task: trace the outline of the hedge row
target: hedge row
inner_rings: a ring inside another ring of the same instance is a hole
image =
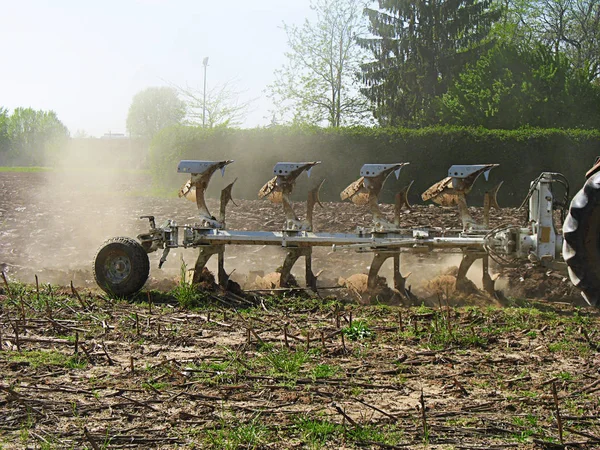
[[[411,180],[415,180],[410,197],[411,202],[420,202],[420,194],[431,185],[444,177],[452,164],[499,163],[500,167],[492,171],[490,181],[479,180],[470,198],[470,205],[478,204],[484,191],[503,179],[504,184],[499,194],[499,203],[504,206],[517,206],[528,191],[530,181],[544,171],[562,172],[569,180],[573,191],[582,185],[585,173],[600,153],[600,131],[592,130],[525,129],[517,130],[489,130],[481,128],[437,127],[418,129],[362,128],[328,129],[314,128],[276,127],[268,129],[207,129],[177,126],[163,130],[153,141],[150,150],[150,165],[155,183],[161,187],[176,188],[186,180],[186,176],[176,173],[177,162],[182,159],[223,160],[232,159],[236,161],[227,169],[226,180],[212,182],[209,195],[217,196],[219,190],[237,176],[233,197],[252,199],[264,183],[272,177],[272,167],[278,161],[323,161],[313,172],[313,178],[308,182],[303,174],[294,194],[297,200],[304,197],[307,186],[326,178],[321,197],[323,201],[337,201],[342,190],[359,176],[360,167],[365,163],[411,162],[402,172],[397,182],[393,176],[387,181],[381,200],[390,203],[394,193]]]

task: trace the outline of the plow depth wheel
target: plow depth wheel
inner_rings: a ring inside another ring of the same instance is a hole
[[[143,248],[136,240],[125,237],[118,237],[107,240],[97,252],[94,262],[94,274],[97,284],[106,292],[112,295],[121,296],[129,296],[139,291],[143,286],[147,280],[149,275],[149,260],[147,254]]]
[[[568,215],[563,226],[564,241],[563,246],[563,257],[568,266],[570,279],[582,292],[589,303],[600,308],[600,171],[589,178],[582,189],[576,194],[571,203]]]

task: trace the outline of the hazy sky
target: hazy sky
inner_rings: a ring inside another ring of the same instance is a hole
[[[244,98],[259,98],[245,126],[267,125],[270,120],[268,112],[270,103],[263,93],[264,87],[273,80],[273,71],[283,63],[287,44],[282,22],[298,24],[311,15],[308,0],[135,0],[0,0],[0,40],[2,47],[0,58],[0,106],[12,109],[19,106],[54,110],[73,135],[80,129],[96,137],[108,132],[124,132],[127,113],[133,94],[146,87],[172,84],[202,88],[203,72],[202,59],[209,56],[207,85],[234,79],[237,90],[245,91]]]

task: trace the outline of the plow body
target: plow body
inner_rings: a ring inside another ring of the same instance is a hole
[[[463,254],[456,278],[457,289],[465,285],[467,272],[476,260],[482,259],[482,286],[491,295],[496,296],[494,283],[498,276],[490,273],[490,259],[500,264],[509,264],[517,260],[527,260],[547,265],[560,263],[561,236],[556,233],[553,212],[564,203],[556,202],[553,186],[564,179],[560,174],[544,173],[534,181],[528,194],[529,220],[523,227],[503,226],[489,229],[489,208],[498,208],[496,195],[501,183],[485,192],[482,224],[475,221],[469,213],[466,196],[482,173],[485,179],[497,164],[457,165],[450,168],[446,177],[423,193],[422,198],[444,206],[457,206],[463,229],[415,228],[402,227],[401,209],[411,210],[407,195],[412,182],[400,190],[396,196],[393,220],[389,220],[380,209],[378,197],[387,178],[393,173],[398,177],[407,163],[383,164],[367,164],[362,167],[359,179],[348,186],[341,194],[341,199],[368,206],[372,216],[372,225],[349,233],[330,233],[313,231],[313,208],[320,204],[319,191],[325,180],[319,181],[308,193],[305,219],[298,218],[290,199],[297,177],[306,172],[308,176],[320,162],[277,163],[273,170],[274,177],[259,190],[259,197],[282,204],[285,221],[282,231],[247,231],[229,230],[226,226],[226,206],[232,199],[233,182],[222,190],[219,218],[212,216],[207,207],[204,195],[212,175],[220,169],[222,173],[232,160],[218,161],[181,161],[177,171],[190,174],[191,178],[180,190],[180,195],[196,203],[199,213],[199,223],[181,226],[170,220],[157,227],[153,216],[143,216],[150,221],[150,231],[138,236],[140,247],[146,254],[163,249],[158,268],[163,265],[171,248],[199,248],[199,254],[194,269],[193,283],[200,282],[202,273],[212,255],[218,256],[218,282],[226,288],[230,279],[224,267],[225,248],[233,246],[274,246],[284,248],[287,254],[280,269],[280,287],[288,287],[292,281],[291,271],[298,259],[304,258],[307,288],[318,289],[318,276],[312,272],[312,247],[330,247],[334,250],[339,248],[372,253],[373,259],[368,271],[368,288],[374,288],[377,284],[379,270],[388,258],[393,258],[393,286],[401,297],[414,301],[414,296],[406,283],[408,276],[402,276],[401,255],[405,253],[425,254],[435,252]],[[135,292],[143,286],[138,283],[124,288],[122,284],[128,280],[124,273],[118,279],[120,286],[98,283],[106,291],[114,290]],[[95,267],[115,267],[115,261],[95,261]]]

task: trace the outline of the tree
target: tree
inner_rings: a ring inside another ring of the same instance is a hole
[[[230,127],[240,126],[243,122],[254,100],[244,101],[240,100],[241,93],[232,86],[232,82],[228,82],[218,85],[206,92],[206,100],[205,100],[203,91],[197,91],[190,87],[182,88],[177,88],[187,105],[187,109],[188,113],[187,118],[188,122],[197,125],[201,125],[203,121],[203,113],[205,108],[205,126],[211,128],[219,126]]]
[[[26,165],[43,165],[51,163],[52,154],[60,149],[69,136],[69,131],[59,119],[54,111],[33,110],[32,108],[16,108],[11,115],[8,122],[8,133],[10,140],[10,157],[12,163]]]
[[[600,76],[600,0],[506,0],[506,6],[503,24],[500,28],[499,36],[506,41],[520,45],[533,45],[540,42],[552,49],[555,54],[564,53],[575,67],[589,72],[592,77]]]
[[[486,50],[491,27],[502,15],[494,0],[431,0],[427,1],[405,0],[378,0],[379,9],[366,8],[366,13],[370,22],[371,38],[359,39],[360,45],[371,52],[374,60],[361,66],[366,87],[362,90],[373,104],[376,118],[384,125],[422,125],[433,122],[435,118],[431,111],[432,101],[445,93],[452,79],[470,62],[474,61]]]
[[[550,128],[586,127],[595,128],[600,120],[600,88],[590,82],[588,73],[573,66],[566,56],[561,53],[557,54],[547,47],[540,45],[536,49],[521,48],[509,45],[502,45],[494,48],[472,65],[468,66],[456,79],[454,83],[442,98],[442,118],[446,122],[462,125],[512,129],[527,126]]]
[[[9,117],[8,110],[0,106],[0,165],[5,165],[8,158],[8,154],[10,150],[9,122],[10,118]]]
[[[267,87],[268,94],[275,104],[276,112],[284,118],[299,123],[319,124],[326,123],[332,127],[362,122],[368,117],[368,103],[360,94],[356,77],[363,56],[360,48],[356,46],[356,39],[364,30],[361,14],[363,4],[362,0],[311,0],[311,9],[316,13],[316,20],[312,22],[307,19],[301,27],[284,24],[289,51],[285,53],[286,63],[275,72],[275,81]]]
[[[149,140],[163,128],[180,123],[186,115],[186,106],[184,102],[178,98],[178,93],[174,88],[168,87],[149,87],[137,93],[133,98],[129,110],[126,123],[127,129],[131,136],[144,138]]]
[[[538,0],[532,2],[531,9],[532,23],[540,40],[553,48],[555,53],[564,52],[568,55],[575,67],[582,68],[590,67],[594,76],[600,75],[600,0]]]

